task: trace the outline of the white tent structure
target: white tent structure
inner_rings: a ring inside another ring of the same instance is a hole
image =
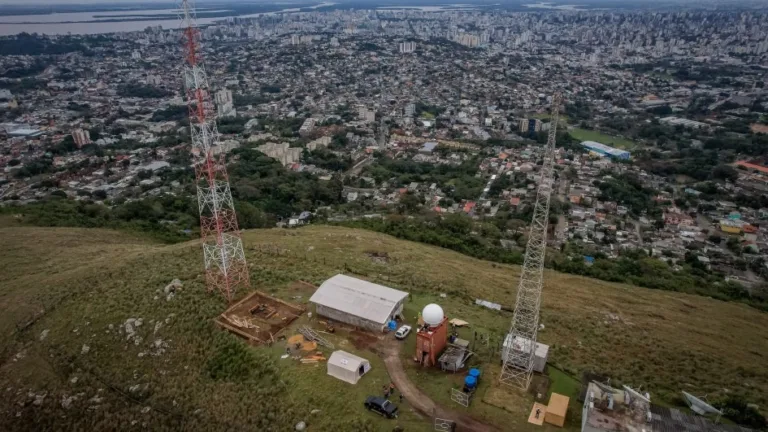
[[[369,361],[360,357],[344,351],[339,350],[332,353],[327,363],[327,374],[352,384],[356,384],[363,375],[368,372],[371,368]]]

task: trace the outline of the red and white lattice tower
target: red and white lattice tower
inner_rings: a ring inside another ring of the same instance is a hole
[[[249,286],[249,275],[242,244],[225,164],[225,152],[219,151],[220,145],[216,122],[215,108],[211,98],[210,89],[202,62],[200,43],[200,32],[196,22],[194,0],[182,0],[180,4],[180,15],[182,27],[184,50],[184,61],[183,76],[189,110],[190,132],[195,171],[201,230],[201,241],[203,247],[207,286],[209,291],[219,291],[228,301],[232,300],[237,289]]]

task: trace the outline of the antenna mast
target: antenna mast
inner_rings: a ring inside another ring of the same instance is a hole
[[[227,300],[231,302],[238,287],[246,287],[250,286],[248,269],[245,258],[225,164],[225,153],[221,150],[214,106],[211,100],[210,89],[202,62],[202,52],[200,46],[200,32],[197,26],[194,0],[180,0],[180,15],[184,53],[183,75],[189,112],[190,132],[195,171],[205,271],[208,291],[219,291]]]
[[[527,390],[532,377],[539,320],[540,301],[543,284],[543,271],[549,221],[550,200],[554,181],[554,154],[561,99],[561,93],[555,93],[552,102],[552,111],[550,127],[541,170],[535,206],[518,289],[514,313],[510,331],[504,342],[502,355],[503,365],[499,381],[510,386],[514,385]]]

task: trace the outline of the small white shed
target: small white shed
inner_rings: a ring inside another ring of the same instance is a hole
[[[368,372],[371,368],[369,361],[360,357],[344,351],[339,350],[332,353],[327,363],[327,374],[352,384],[356,384],[363,375]]]

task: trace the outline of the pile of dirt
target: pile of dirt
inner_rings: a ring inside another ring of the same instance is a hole
[[[292,350],[309,351],[313,351],[317,349],[317,343],[313,341],[307,341],[303,335],[297,334],[287,339],[287,347]]]
[[[349,334],[349,338],[355,348],[362,350],[371,348],[378,342],[378,338],[374,335],[370,333],[365,332],[358,330],[354,330]]]
[[[389,263],[390,258],[387,252],[368,251],[365,252],[374,263],[379,264],[385,265]]]

